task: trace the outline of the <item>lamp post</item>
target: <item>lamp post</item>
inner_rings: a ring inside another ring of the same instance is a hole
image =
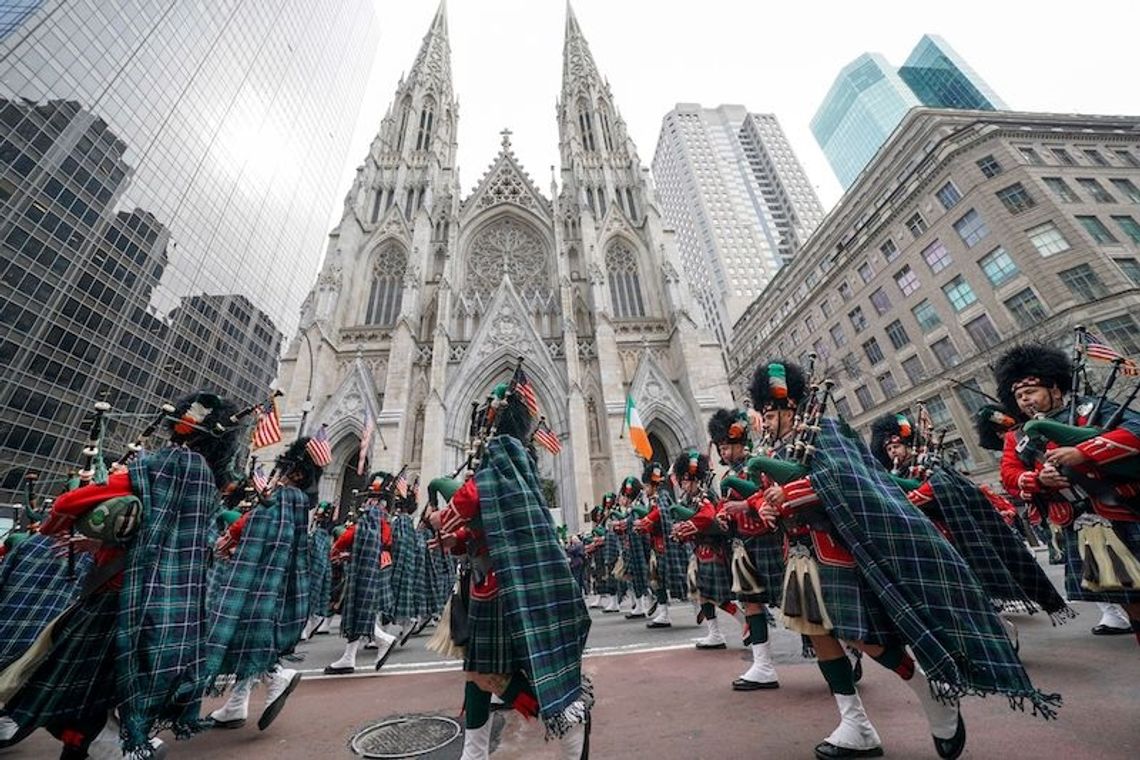
[[[308,374],[308,378],[305,401],[302,406],[302,414],[298,429],[298,438],[304,434],[307,417],[313,408],[311,397],[311,393],[313,377],[313,353],[311,343],[309,338],[307,332],[303,331],[301,335],[305,342],[307,348],[309,361]]]

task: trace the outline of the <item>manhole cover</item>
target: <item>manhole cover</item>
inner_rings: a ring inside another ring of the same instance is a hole
[[[367,758],[388,759],[420,757],[444,748],[462,735],[462,729],[456,721],[447,717],[431,715],[392,717],[362,730],[352,738],[350,746],[355,753]]]

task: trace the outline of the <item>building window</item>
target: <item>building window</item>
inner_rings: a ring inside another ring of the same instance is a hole
[[[821,339],[817,339],[812,343],[812,347],[817,356],[821,358],[827,357],[830,353]]]
[[[952,423],[952,418],[948,407],[944,400],[940,396],[936,395],[925,400],[925,405],[930,416],[930,420],[937,426],[944,426]]]
[[[941,366],[945,369],[950,369],[962,362],[956,348],[948,336],[940,339],[931,344],[931,349]]]
[[[1061,164],[1066,165],[1077,165],[1076,161],[1066,149],[1060,148],[1051,148],[1051,151]]]
[[[954,309],[959,312],[963,310],[970,305],[976,302],[976,295],[970,286],[960,274],[941,288]]]
[[[844,302],[850,301],[853,296],[853,292],[848,281],[843,281],[838,288],[838,292]]]
[[[1140,329],[1132,316],[1128,314],[1095,323],[1097,330],[1104,341],[1126,355],[1135,355],[1140,354]]]
[[[1043,160],[1036,150],[1030,147],[1018,147],[1017,149],[1025,163],[1032,165],[1045,165]]]
[[[927,332],[941,325],[941,320],[936,309],[928,300],[924,299],[911,310],[921,330]]]
[[[949,252],[940,240],[935,240],[922,251],[922,256],[930,268],[933,273],[937,273],[949,267],[952,262]]]
[[[885,315],[890,309],[891,305],[888,295],[880,288],[874,291],[870,296],[870,300],[878,315]]]
[[[389,241],[378,252],[373,263],[372,279],[367,307],[366,324],[388,326],[394,325],[399,314],[403,296],[403,280],[407,265],[406,256],[402,247],[394,241]]]
[[[1140,262],[1134,258],[1118,258],[1114,260],[1126,276],[1131,279],[1134,285],[1140,286]]]
[[[973,208],[953,224],[954,228],[967,246],[971,247],[988,235],[988,228],[980,215]]]
[[[1115,203],[1114,197],[1109,193],[1105,189],[1098,181],[1092,178],[1077,178],[1077,182],[1084,188],[1097,203]]]
[[[606,261],[612,304],[616,318],[638,318],[645,316],[645,308],[639,281],[639,271],[635,256],[631,248],[623,242],[615,241],[606,252]]]
[[[886,399],[894,398],[898,394],[899,388],[893,376],[892,372],[888,371],[878,377],[878,382],[883,394]]]
[[[866,385],[859,385],[854,392],[856,397],[863,411],[869,411],[874,405],[872,394]]]
[[[421,113],[417,137],[416,150],[421,150],[426,151],[430,149],[434,116],[434,102],[429,97],[424,103]]]
[[[1125,179],[1110,179],[1110,182],[1125,196],[1133,203],[1140,203],[1140,189],[1131,180]]]
[[[901,365],[908,379],[912,385],[919,385],[925,378],[925,370],[918,355],[914,355],[902,361]]]
[[[578,100],[578,113],[579,129],[581,136],[583,149],[590,152],[596,151],[596,147],[590,110],[588,102],[584,98]]]
[[[873,365],[886,360],[881,348],[878,343],[876,338],[872,338],[862,344],[863,350],[869,361]]]
[[[984,177],[991,178],[1000,174],[1003,170],[999,162],[991,155],[987,155],[976,162]]]
[[[1067,250],[1071,247],[1058,228],[1050,221],[1027,230],[1027,235],[1039,253],[1043,256],[1047,256]]]
[[[896,319],[886,326],[886,333],[894,349],[899,349],[910,343],[910,339],[901,321]]]
[[[1082,152],[1094,165],[1106,167],[1110,165],[1108,162],[1098,150],[1092,149],[1084,149]]]
[[[1122,230],[1126,236],[1130,238],[1133,243],[1140,244],[1140,226],[1133,217],[1126,215],[1112,216],[1112,218]]]
[[[956,393],[960,401],[971,417],[976,414],[982,407],[986,406],[989,402],[978,380],[971,378],[956,387]]]
[[[1114,149],[1115,154],[1125,165],[1140,169],[1140,161],[1129,150],[1123,149]]]
[[[869,262],[863,262],[857,269],[859,275],[865,284],[870,282],[874,276],[874,272]]]
[[[1058,177],[1044,177],[1043,180],[1050,191],[1063,203],[1078,203],[1080,199],[1076,194],[1064,180]]]
[[[846,397],[843,397],[835,399],[835,406],[841,418],[849,418],[852,416],[852,412],[849,401]]]
[[[1001,337],[990,319],[985,313],[964,324],[966,331],[979,351],[985,351],[1001,342]]]
[[[857,306],[847,314],[856,334],[867,328],[867,322],[861,308]]]
[[[887,263],[892,261],[899,255],[899,250],[892,240],[888,238],[880,245],[879,249]]]
[[[917,275],[907,264],[902,269],[895,273],[894,278],[904,298],[919,289],[920,285]]]
[[[953,183],[948,181],[936,192],[936,196],[945,209],[948,210],[958,203],[962,197],[960,193]]]
[[[906,221],[906,225],[914,238],[920,237],[927,228],[926,223],[920,213],[916,212]]]
[[[1030,329],[1040,324],[1048,316],[1045,308],[1031,288],[1026,288],[1009,298],[1005,300],[1004,304],[1022,329]]]
[[[993,286],[1000,286],[1016,276],[1020,272],[1003,247],[999,246],[977,262]]]
[[[996,194],[1008,211],[1012,214],[1017,214],[1036,206],[1035,201],[1022,184],[1019,182],[999,190]]]
[[[1096,300],[1107,295],[1107,289],[1090,265],[1082,264],[1075,267],[1060,271],[1058,275],[1067,288],[1077,297],[1086,301]]]
[[[837,348],[841,348],[845,346],[847,342],[847,339],[844,331],[841,325],[839,323],[832,325],[829,331],[834,343]]]
[[[820,301],[820,309],[822,314],[825,319],[830,317],[833,313],[831,305],[829,299],[825,298]]]
[[[1087,233],[1099,244],[1112,243],[1118,242],[1116,239],[1096,216],[1076,216],[1076,218],[1084,228]]]

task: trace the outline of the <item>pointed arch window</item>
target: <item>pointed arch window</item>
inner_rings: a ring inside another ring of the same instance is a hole
[[[645,316],[644,302],[640,286],[638,266],[634,252],[628,244],[623,241],[614,241],[606,251],[606,264],[610,288],[611,299],[615,317],[620,318],[639,318]]]
[[[394,324],[400,311],[403,291],[403,281],[407,266],[407,258],[402,246],[393,240],[383,245],[376,255],[373,264],[372,278],[367,309],[366,323],[371,325],[390,326]]]
[[[598,109],[599,120],[601,128],[604,146],[607,152],[612,152],[614,149],[614,145],[610,125],[608,109],[604,102],[599,102]]]
[[[596,151],[596,144],[593,129],[592,118],[588,102],[584,99],[580,99],[578,103],[578,115],[580,132],[584,149],[591,152]]]
[[[431,143],[435,104],[431,98],[427,98],[424,102],[420,117],[416,145],[416,150],[429,150]]]
[[[397,135],[397,144],[396,148],[397,152],[402,150],[404,143],[411,111],[411,102],[410,98],[406,98],[401,105],[400,112],[399,129]]]

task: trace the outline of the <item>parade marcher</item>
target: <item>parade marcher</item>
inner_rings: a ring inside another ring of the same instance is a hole
[[[1065,560],[1065,590],[1070,600],[1120,604],[1125,609],[1140,642],[1140,497],[1140,479],[1135,466],[1140,449],[1140,415],[1105,400],[1082,397],[1073,386],[1073,364],[1063,351],[1043,344],[1022,344],[1011,349],[998,359],[994,372],[1002,405],[1026,422],[1021,429],[1007,434],[1001,462],[1001,480],[1008,493],[1046,505],[1050,522],[1062,529]],[[1124,474],[1112,470],[1123,465]]]
[[[605,529],[606,515],[602,505],[597,505],[588,513],[592,526],[587,538],[585,548],[588,564],[588,577],[591,589],[591,594],[587,603],[589,608],[603,609],[609,607],[612,588],[616,583],[607,569],[605,558],[606,527]]]
[[[770,649],[766,604],[774,603],[783,578],[783,550],[781,538],[778,533],[770,531],[746,498],[755,492],[755,487],[747,478],[747,461],[750,448],[749,431],[751,426],[747,413],[742,410],[717,409],[707,424],[711,441],[716,446],[722,462],[730,469],[721,484],[723,498],[719,508],[724,516],[723,520],[733,538],[733,550],[736,555],[738,542],[745,556],[732,562],[733,588],[743,606],[748,634],[746,643],[752,650],[752,663],[748,670],[732,683],[733,690],[746,691],[778,688],[779,684]],[[782,437],[780,431],[775,431],[775,439]]]
[[[815,386],[805,395],[806,380],[798,366],[779,360],[758,366],[750,387],[754,408],[765,409],[765,424],[772,429],[781,414],[798,429],[790,455],[783,461],[758,456],[750,461],[750,470],[763,472],[776,482],[751,498],[763,519],[783,529],[787,551],[781,618],[790,629],[810,637],[823,675],[835,697],[841,718],[839,726],[814,749],[817,759],[882,756],[882,743],[861,701],[842,641],[853,645],[896,674],[912,689],[924,710],[939,758],[955,758],[963,751],[966,734],[957,699],[968,694],[1003,694],[1017,707],[1031,701],[1034,712],[1053,717],[1060,696],[1043,694],[1031,684],[989,600],[964,562],[929,520],[916,511],[854,433],[842,423],[824,416],[831,385]],[[773,408],[772,398],[787,397],[786,408]]]
[[[279,658],[293,651],[302,634],[310,608],[309,544],[308,540],[309,500],[305,492],[315,487],[323,471],[309,450],[307,437],[299,437],[277,458],[275,469],[278,480],[271,483],[272,490],[256,495],[254,504],[220,536],[214,548],[217,558],[207,600],[210,618],[208,666],[215,675],[232,676],[234,684],[227,702],[208,715],[216,728],[239,729],[247,720],[252,689],[258,680],[266,682],[266,702],[257,724],[264,731],[276,718],[302,678],[296,670],[280,666]]]
[[[567,557],[570,564],[571,571],[579,585],[585,598],[587,592],[585,566],[586,560],[584,545],[579,535],[575,534],[569,537],[569,542],[566,548]]]
[[[391,586],[395,605],[389,611],[400,628],[398,640],[402,646],[420,624],[420,620],[428,605],[425,581],[425,569],[422,564],[426,554],[426,541],[422,551],[417,539],[417,529],[412,515],[416,507],[415,500],[406,493],[394,495],[389,513],[392,539],[392,563]]]
[[[903,414],[888,414],[873,420],[871,427],[871,452],[903,489],[909,501],[924,513],[970,565],[990,598],[1005,611],[1031,613],[1040,608],[1046,611],[1056,624],[1075,616],[1019,536],[1010,527],[1017,510],[1006,499],[975,484],[952,468],[943,465],[930,426],[923,432]],[[1018,646],[1017,630],[1012,622],[1002,618],[1016,650]]]
[[[684,599],[688,596],[687,570],[690,556],[690,549],[688,545],[672,538],[672,531],[674,523],[672,511],[673,502],[666,478],[665,468],[658,462],[646,462],[642,475],[643,497],[649,510],[645,517],[635,522],[635,530],[648,536],[653,550],[650,560],[650,573],[651,583],[655,584],[655,603],[647,613],[650,619],[646,626],[650,629],[662,629],[671,628],[669,597]]]
[[[357,652],[369,637],[377,642],[378,654],[374,668],[379,671],[394,648],[398,638],[384,630],[381,614],[391,608],[392,598],[390,583],[391,563],[391,530],[383,509],[394,497],[395,478],[388,472],[379,471],[372,474],[367,495],[362,504],[357,508],[355,518],[335,541],[331,553],[331,562],[344,565],[345,580],[341,606],[340,635],[346,639],[345,651],[339,659],[324,668],[324,673],[331,675],[349,674],[355,671]]]
[[[674,523],[672,537],[678,540],[691,541],[695,544],[693,552],[696,565],[696,587],[700,609],[697,620],[706,624],[707,635],[694,641],[697,649],[725,649],[727,645],[716,611],[718,607],[738,618],[743,627],[744,621],[739,609],[731,600],[732,579],[729,564],[727,535],[721,523],[717,521],[717,501],[709,486],[712,474],[708,457],[694,449],[681,453],[674,462],[672,473],[682,503],[674,507],[680,518]]]
[[[617,513],[617,498],[615,493],[607,492],[603,494],[601,507],[604,515],[604,530],[603,559],[606,570],[607,585],[610,591],[607,602],[602,608],[602,613],[616,613],[621,611],[620,605],[629,585],[624,578],[624,563],[622,541],[618,526],[623,524],[623,517]]]
[[[211,681],[207,666],[206,577],[209,553],[205,538],[220,497],[218,489],[236,449],[237,426],[228,426],[236,411],[232,405],[212,393],[198,393],[182,399],[164,419],[170,444],[133,459],[125,471],[112,473],[103,485],[95,482],[59,496],[40,528],[44,535],[67,535],[74,526],[84,545],[96,536],[101,542],[77,603],[56,623],[49,653],[6,704],[0,723],[0,741],[22,728],[48,726],[64,743],[61,758],[83,758],[114,707],[118,709],[123,752],[132,757],[149,757],[157,752],[150,735],[165,727],[184,737],[199,730],[200,701]]]
[[[624,569],[629,578],[629,583],[633,599],[633,604],[629,612],[624,616],[628,619],[644,619],[651,604],[648,597],[649,585],[649,557],[651,550],[650,543],[646,536],[634,530],[635,522],[647,516],[648,510],[641,498],[642,485],[638,476],[628,476],[621,484],[617,495],[618,507],[624,515],[624,520],[615,526],[619,531],[623,546]]]
[[[327,633],[330,628],[332,592],[332,569],[330,559],[333,541],[333,518],[335,511],[332,502],[322,500],[314,511],[309,536],[309,561],[310,583],[309,606],[307,622],[301,637],[302,642],[317,633]]]
[[[560,544],[537,475],[533,445],[528,445],[533,419],[517,389],[519,370],[510,383],[497,386],[474,435],[484,441],[475,471],[454,495],[448,507],[429,516],[441,542],[467,554],[470,564],[469,577],[463,580],[469,590],[464,668],[466,674],[464,760],[477,760],[488,757],[491,728],[489,709],[492,692],[521,713],[541,716],[548,738],[560,738],[563,757],[576,760],[587,756],[587,725],[593,700],[592,689],[580,666],[591,620]]]

